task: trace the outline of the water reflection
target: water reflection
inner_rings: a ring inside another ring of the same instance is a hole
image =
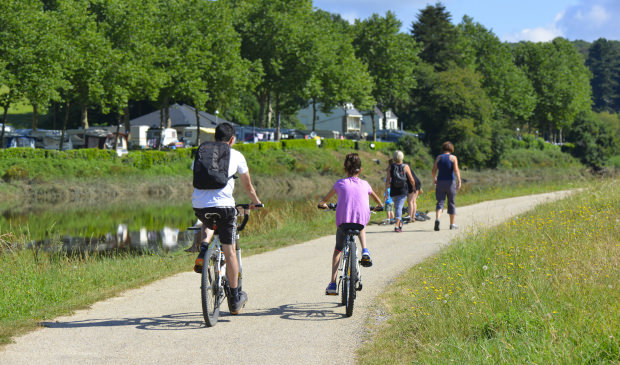
[[[189,246],[193,243],[195,231],[182,231],[178,228],[164,227],[160,230],[148,230],[144,227],[139,230],[129,231],[126,224],[119,224],[117,228],[116,232],[111,232],[101,236],[63,236],[59,238],[52,238],[32,242],[28,247],[41,249],[49,251],[54,251],[60,249],[68,253],[91,252],[104,252],[108,251],[123,252],[170,252],[185,248]]]
[[[69,252],[102,252],[111,251],[134,252],[171,252],[191,246],[194,238],[194,231],[187,231],[186,227],[194,225],[195,218],[190,203],[178,204],[167,202],[152,202],[148,204],[130,202],[106,206],[87,206],[75,204],[68,204],[60,206],[37,206],[0,208],[0,233],[10,233],[18,243],[25,243],[27,248],[37,248],[45,250],[63,250]]]

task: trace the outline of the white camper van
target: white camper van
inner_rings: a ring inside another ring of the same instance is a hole
[[[155,149],[159,148],[159,143],[163,147],[175,147],[178,142],[177,131],[172,128],[150,128],[147,132],[147,148],[151,148]]]
[[[145,149],[147,146],[147,132],[150,127],[148,126],[131,126],[130,130],[129,147],[131,149]]]

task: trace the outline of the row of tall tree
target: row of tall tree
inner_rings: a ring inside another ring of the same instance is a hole
[[[308,105],[328,111],[348,101],[373,116],[376,105],[382,110],[392,109],[409,130],[424,132],[426,142],[435,148],[448,138],[458,144],[464,159],[474,166],[494,166],[500,158],[503,137],[519,128],[555,140],[569,129],[579,114],[591,109],[590,73],[581,54],[569,41],[560,38],[548,43],[503,44],[491,31],[467,16],[455,26],[448,11],[440,2],[419,11],[409,33],[401,33],[401,23],[393,13],[377,14],[351,24],[336,15],[314,8],[311,0],[3,0],[0,4],[0,86],[0,101],[5,121],[8,108],[18,100],[29,100],[34,110],[33,128],[37,128],[37,112],[49,108],[62,114],[64,127],[78,124],[69,119],[69,110],[77,106],[80,110],[79,126],[88,128],[88,110],[96,109],[127,119],[131,101],[148,101],[164,112],[173,101],[195,105],[197,110],[219,111],[225,118],[241,123],[280,127],[280,121],[293,122],[297,110]],[[601,55],[599,67],[606,67],[612,62]],[[161,123],[168,118],[162,111]]]

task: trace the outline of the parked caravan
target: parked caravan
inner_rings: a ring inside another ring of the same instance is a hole
[[[23,135],[13,132],[5,132],[3,144],[4,148],[13,148],[22,147],[31,148],[35,148],[35,142],[34,138]]]
[[[187,127],[182,127],[182,130],[179,134],[183,143],[184,147],[195,147],[197,139],[197,126],[189,126]],[[215,128],[210,128],[200,127],[200,142],[210,141],[214,141]]]
[[[157,149],[161,146],[165,148],[176,148],[177,143],[179,142],[177,135],[177,131],[172,128],[150,128],[147,132],[147,148]]]
[[[137,125],[135,126],[131,126],[130,130],[129,141],[129,148],[134,149],[143,149],[147,148],[147,133],[150,127],[145,125]]]

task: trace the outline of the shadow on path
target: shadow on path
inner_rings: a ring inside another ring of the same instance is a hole
[[[201,312],[192,312],[190,313],[184,313],[172,314],[154,318],[149,317],[107,319],[92,319],[80,321],[67,321],[41,322],[42,327],[62,329],[97,327],[134,326],[138,329],[147,330],[193,330],[206,327]],[[331,302],[325,302],[321,303],[304,303],[288,304],[269,309],[243,312],[236,316],[243,317],[277,316],[283,319],[290,320],[317,321],[334,320],[346,318],[345,313],[339,313],[335,311],[341,305]],[[229,322],[232,315],[227,312],[220,312],[218,322]]]

